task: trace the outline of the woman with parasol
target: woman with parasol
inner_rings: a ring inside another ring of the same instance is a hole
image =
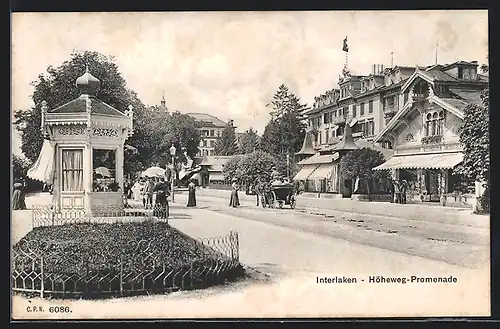
[[[240,205],[239,200],[238,192],[239,188],[239,186],[237,183],[237,179],[236,177],[232,179],[232,183],[231,188],[232,189],[229,206],[233,207],[237,207]]]

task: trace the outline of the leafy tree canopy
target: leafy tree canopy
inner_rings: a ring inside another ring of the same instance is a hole
[[[341,158],[341,172],[344,177],[354,179],[357,177],[369,180],[387,177],[387,172],[383,171],[374,171],[373,168],[385,162],[384,156],[380,151],[369,148],[362,148],[351,151]]]
[[[236,154],[238,150],[238,148],[235,130],[232,120],[231,119],[223,130],[220,138],[216,140],[214,147],[214,151],[216,155],[223,156],[230,156]]]
[[[12,165],[13,177],[14,181],[23,180],[21,179],[26,179],[27,172],[30,167],[31,163],[28,159],[22,157],[14,154],[12,154]]]
[[[464,161],[456,168],[455,172],[474,179],[478,181],[485,181],[486,185],[489,185],[490,177],[490,147],[489,124],[490,119],[489,110],[489,89],[483,91],[481,95],[483,106],[472,104],[468,105],[464,110],[464,122],[459,131],[459,139],[464,151]]]
[[[224,167],[224,175],[230,179],[237,178],[242,182],[249,184],[254,183],[257,181],[268,181],[271,179],[272,169],[275,165],[275,160],[273,156],[263,151],[258,150],[251,153],[240,155],[235,155],[228,160]]]
[[[15,119],[16,129],[21,132],[22,153],[31,161],[35,161],[41,149],[43,140],[40,129],[41,119],[41,103],[45,100],[50,108],[56,108],[80,96],[80,90],[75,86],[76,79],[84,73],[87,64],[91,73],[100,80],[101,86],[96,96],[102,100],[120,111],[125,111],[130,104],[134,107],[134,121],[135,128],[134,135],[128,142],[138,148],[139,154],[148,152],[148,133],[144,130],[142,125],[144,106],[135,93],[126,87],[126,83],[118,69],[114,59],[97,52],[87,51],[83,52],[74,52],[70,55],[70,59],[64,62],[58,67],[49,66],[45,72],[40,74],[37,80],[32,83],[34,90],[32,97],[34,104],[33,108],[20,110],[15,113]]]

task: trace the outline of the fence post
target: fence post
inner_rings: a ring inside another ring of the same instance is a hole
[[[194,263],[193,259],[190,263],[190,289],[192,290],[194,285],[193,284],[193,261]]]
[[[120,295],[123,296],[123,256],[120,256],[120,274],[119,278],[120,290]]]
[[[43,254],[40,258],[40,273],[41,281],[40,296],[43,300],[44,296],[44,261]]]

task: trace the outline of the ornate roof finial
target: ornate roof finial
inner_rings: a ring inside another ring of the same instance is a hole
[[[76,86],[81,90],[82,94],[88,94],[92,95],[96,93],[99,89],[100,85],[100,81],[89,72],[88,64],[86,64],[86,69],[85,73],[76,80]]]

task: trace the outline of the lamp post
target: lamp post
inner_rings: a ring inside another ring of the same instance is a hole
[[[174,193],[175,174],[175,161],[176,149],[173,143],[170,149],[170,153],[172,157],[172,164],[171,183],[171,188],[172,202],[175,202]]]
[[[286,158],[286,166],[287,164],[286,170],[287,178],[287,182],[290,182],[290,174],[289,167],[290,163],[289,159],[290,157],[288,152],[287,151]]]

